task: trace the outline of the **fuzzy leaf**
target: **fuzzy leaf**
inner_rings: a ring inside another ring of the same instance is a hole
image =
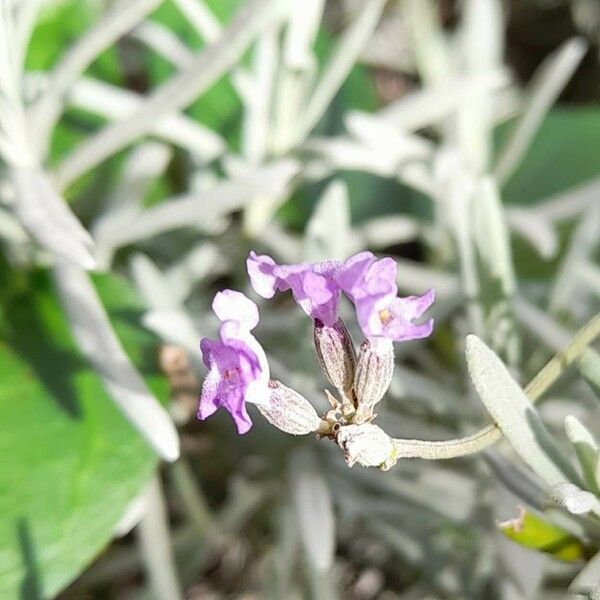
[[[475,335],[468,335],[466,342],[466,358],[471,379],[480,398],[498,426],[521,458],[550,486],[569,480],[579,485],[583,486],[578,475],[556,446],[532,404],[498,357],[488,346]]]

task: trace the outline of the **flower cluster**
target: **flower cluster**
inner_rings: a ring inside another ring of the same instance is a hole
[[[240,292],[225,290],[214,296],[213,309],[221,324],[219,341],[203,339],[201,345],[203,360],[209,371],[202,388],[198,413],[198,419],[205,419],[221,407],[229,411],[240,434],[247,432],[252,425],[245,403],[255,404],[268,421],[280,429],[295,435],[313,432],[336,441],[343,451],[347,462],[387,468],[395,462],[393,441],[373,423],[375,406],[384,396],[391,381],[394,365],[393,343],[428,337],[432,332],[433,318],[421,323],[416,322],[434,302],[434,291],[430,290],[422,296],[399,297],[396,281],[397,265],[392,258],[377,259],[371,252],[362,252],[342,261],[326,261],[314,264],[278,265],[271,257],[251,252],[247,260],[247,270],[253,289],[264,298],[270,299],[278,292],[291,291],[296,302],[313,321],[315,350],[324,374],[337,391],[339,398],[326,391],[332,409],[320,418],[309,401],[292,389],[271,379],[265,352],[251,332],[258,324],[259,316],[256,304]],[[338,305],[343,294],[354,304],[358,324],[365,337],[357,353],[347,328],[338,315]]]

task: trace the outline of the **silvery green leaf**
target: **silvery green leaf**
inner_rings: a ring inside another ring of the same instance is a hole
[[[504,25],[502,1],[496,0],[468,0],[464,3],[463,16],[459,33],[462,53],[461,59],[464,72],[470,75],[483,75],[502,68],[504,45]],[[456,117],[457,131],[457,143],[466,163],[474,173],[482,173],[488,169],[492,150],[491,129],[493,125],[493,95],[480,89],[464,104],[460,106]]]
[[[151,480],[146,489],[144,495],[145,510],[136,530],[138,537],[140,550],[152,594],[156,598],[172,600],[183,600],[175,566],[168,519],[167,507],[159,478],[156,474]]]
[[[590,260],[586,261],[582,261],[578,267],[578,271],[582,283],[586,285],[597,297],[600,297],[600,268]]]
[[[145,210],[134,220],[129,220],[125,223],[115,223],[111,230],[111,239],[115,247],[123,246],[173,229],[195,227],[204,230],[221,217],[237,210],[256,198],[259,194],[264,193],[271,197],[283,196],[292,177],[298,173],[300,166],[295,160],[284,159],[262,166],[233,179],[220,181],[205,191],[194,192],[168,199],[156,206]]]
[[[198,342],[200,335],[192,319],[187,312],[181,309],[173,308],[160,308],[147,311],[142,319],[143,325],[152,331],[165,341],[185,348],[191,356],[199,358],[198,349]]]
[[[387,215],[384,217],[376,217],[365,222],[358,230],[360,241],[359,247],[384,248],[396,244],[410,241],[418,237],[422,227],[417,220],[407,216],[401,215]]]
[[[484,262],[487,273],[501,282],[503,294],[511,295],[516,286],[513,264],[510,248],[510,240],[504,212],[496,182],[490,177],[484,177],[480,182],[476,191],[477,201],[473,203],[474,236],[480,255]]]
[[[558,236],[553,223],[548,219],[536,214],[534,211],[520,208],[512,208],[505,211],[507,222],[513,230],[527,240],[537,250],[541,257],[548,260],[554,257],[558,251],[559,247]]]
[[[212,42],[217,39],[221,32],[222,26],[218,20],[204,0],[174,0],[172,1],[195,29],[201,38],[208,42]]]
[[[15,217],[10,213],[2,208],[0,208],[0,237],[4,238],[14,244],[22,245],[28,241],[28,236],[26,232]]]
[[[152,20],[147,20],[137,25],[129,34],[129,36],[143,43],[178,69],[186,68],[193,60],[194,54],[192,50],[186,46],[174,32],[168,27]]]
[[[170,292],[169,283],[164,275],[152,261],[148,256],[140,253],[135,253],[130,261],[131,275],[136,286],[146,305],[152,309],[162,309],[173,308],[177,306],[173,301],[173,297]]]
[[[112,196],[111,200],[102,213],[97,217],[92,226],[93,237],[96,243],[95,256],[99,269],[108,269],[112,261],[114,253],[118,246],[118,232],[115,240],[113,234],[127,227],[138,219],[142,211],[142,202],[150,186],[158,177],[162,176],[172,156],[171,148],[166,145],[158,142],[147,142],[135,147],[127,157],[123,170],[123,175]]]
[[[244,117],[242,127],[241,152],[249,163],[257,164],[265,160],[267,154],[272,120],[272,105],[274,100],[275,82],[277,71],[277,59],[279,55],[279,40],[280,28],[278,22],[265,31],[258,41],[254,49],[251,70],[249,74],[254,91],[244,102]]]
[[[70,105],[94,112],[110,120],[123,119],[134,113],[144,101],[143,96],[129,90],[117,87],[101,81],[87,77],[83,77],[76,82],[69,92],[67,99]],[[152,132],[157,136],[181,147],[203,160],[209,162],[224,152],[226,147],[224,140],[215,132],[181,113],[172,113],[159,118],[153,125]]]
[[[303,69],[309,67],[313,59],[312,50],[312,45],[317,35],[324,6],[324,0],[308,0],[301,3],[293,2],[292,4],[284,47],[284,59],[288,67],[292,69]]]
[[[564,255],[557,275],[554,279],[550,296],[549,308],[552,313],[556,314],[561,311],[573,312],[573,308],[577,306],[577,301],[583,296],[580,284],[579,269],[580,265],[585,264],[594,254],[600,243],[600,237],[598,233],[600,229],[600,202],[592,205],[583,213],[575,230],[570,239],[568,249]]]
[[[495,70],[484,74],[467,76],[461,75],[449,78],[438,85],[412,90],[403,95],[400,99],[394,101],[370,118],[378,118],[382,120],[388,125],[403,131],[417,131],[425,127],[441,123],[461,105],[468,105],[472,96],[484,92],[488,94],[496,93],[509,84],[509,76],[505,71]],[[352,116],[357,113],[349,111],[348,115]]]
[[[123,537],[129,533],[139,522],[144,516],[146,509],[146,495],[145,490],[132,499],[114,529],[114,535],[117,537]]]
[[[337,44],[318,81],[302,116],[301,129],[301,136],[305,137],[310,132],[320,119],[349,73],[360,53],[375,29],[385,6],[385,0],[371,0],[361,5],[357,16],[341,35]]]
[[[590,560],[573,580],[569,587],[569,592],[576,594],[585,594],[593,600],[597,600],[600,596],[600,552],[597,552]]]
[[[497,479],[513,494],[521,498],[530,505],[538,510],[543,510],[546,500],[546,494],[544,489],[534,477],[531,472],[526,470],[515,464],[498,452],[490,449],[483,452],[484,459]]]
[[[335,547],[335,523],[331,495],[328,485],[312,455],[307,450],[299,450],[292,456],[289,467],[289,473],[293,498],[301,540],[309,563],[316,572],[324,572],[332,567]]]
[[[532,404],[498,357],[484,342],[474,335],[468,335],[466,341],[466,358],[470,377],[480,398],[497,425],[521,458],[549,485],[556,485],[568,480],[580,483],[580,478],[568,461],[561,454]]]
[[[164,273],[168,282],[168,286],[174,299],[177,304],[183,303],[189,296],[195,285],[202,281],[209,276],[216,276],[222,273],[226,273],[230,267],[229,262],[220,251],[218,246],[210,242],[202,242],[184,255]]]
[[[599,473],[599,458],[598,447],[596,442],[592,435],[578,419],[569,414],[565,419],[564,424],[567,436],[574,447],[583,473],[584,480],[588,489],[596,493],[600,494],[599,482],[596,480]]]
[[[15,167],[11,171],[15,188],[16,198],[15,211],[24,227],[28,230],[38,243],[55,256],[86,269],[91,269],[96,265],[92,255],[93,241],[91,237],[72,212],[62,197],[58,194],[49,178],[39,167]]]
[[[600,355],[595,351],[590,348],[588,348],[582,355],[578,363],[578,367],[580,372],[594,392],[597,398],[600,399]]]
[[[600,507],[600,503],[594,494],[581,489],[577,486],[568,482],[563,482],[552,486],[549,495],[552,500],[564,508],[570,513],[574,515],[582,515],[587,514],[593,511],[597,513]]]
[[[124,415],[149,443],[165,460],[174,461],[179,457],[179,439],[178,434],[169,415],[151,392],[125,352],[111,325],[107,315],[86,273],[79,268],[63,263],[57,263],[53,273],[55,282],[75,339],[82,353],[90,362],[98,373],[107,391]]]
[[[600,191],[600,178],[596,178],[587,182],[580,184],[565,191],[541,200],[529,209],[535,214],[552,222],[566,221],[575,218],[596,202]]]
[[[312,262],[323,260],[342,260],[346,258],[348,252],[347,247],[350,234],[350,219],[348,193],[346,186],[341,180],[335,180],[327,188],[316,206],[312,216],[307,225],[305,236],[305,259]]]

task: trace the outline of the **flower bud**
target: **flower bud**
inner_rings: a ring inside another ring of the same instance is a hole
[[[361,345],[359,352],[354,383],[354,389],[358,403],[358,408],[354,421],[358,423],[365,422],[372,416],[374,407],[384,396],[391,382],[394,366],[394,354],[391,342],[375,344],[366,339]]]
[[[321,423],[321,419],[307,399],[294,390],[275,380],[270,380],[269,385],[269,399],[267,403],[256,405],[259,410],[270,423],[285,432],[294,435],[302,435],[317,431]]]
[[[314,325],[314,343],[317,355],[322,369],[330,383],[350,398],[355,375],[356,365],[356,355],[352,339],[346,327],[340,318],[333,326],[324,325],[320,320],[316,319]]]
[[[387,468],[395,463],[394,454],[394,445],[392,440],[380,427],[370,424],[341,426],[337,436],[337,443],[343,451],[345,460],[350,467],[357,463],[363,466],[379,466],[383,468]]]

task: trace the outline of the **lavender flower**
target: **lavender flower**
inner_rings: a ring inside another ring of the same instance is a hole
[[[272,298],[276,292],[291,290],[295,300],[304,311],[314,320],[320,320],[325,326],[333,326],[337,320],[337,311],[340,295],[340,288],[335,279],[336,274],[342,265],[337,261],[326,261],[314,264],[304,263],[293,265],[279,265],[270,257],[266,255],[258,255],[252,251],[247,260],[247,267],[252,286],[259,295],[265,298]]]
[[[435,296],[432,288],[422,296],[397,297],[396,273],[398,265],[389,257],[378,260],[371,252],[362,252],[349,258],[335,273],[335,281],[355,305],[358,323],[366,337],[374,343],[380,343],[384,340],[395,341],[405,341],[430,336],[433,326],[433,318],[423,324],[416,324],[412,322],[421,316],[433,303]]]
[[[261,346],[250,332],[258,324],[259,316],[256,304],[239,291],[225,290],[216,294],[212,306],[217,317],[223,323],[220,330],[220,342],[204,338],[200,345],[204,362],[209,370],[202,388],[197,416],[201,421],[210,416],[220,407],[224,407],[232,416],[239,434],[244,434],[251,428],[252,422],[246,410],[245,402],[262,404],[268,401],[269,391],[268,384],[270,375],[266,356]]]

